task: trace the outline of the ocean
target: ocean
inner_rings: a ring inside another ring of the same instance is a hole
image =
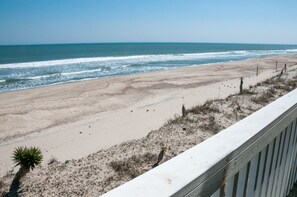
[[[215,63],[243,60],[251,58],[271,56],[276,55],[297,54],[297,45],[279,45],[257,44],[234,44],[212,43],[103,43],[99,44],[67,44],[45,45],[0,46],[0,92],[4,92],[50,85],[114,76],[178,68],[189,66],[198,66]]]

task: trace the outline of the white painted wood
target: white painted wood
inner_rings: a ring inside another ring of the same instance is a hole
[[[291,131],[288,126],[287,128],[286,131],[286,137],[284,143],[284,148],[282,152],[282,156],[280,160],[281,163],[280,164],[279,173],[276,186],[276,191],[275,196],[277,196],[279,197],[284,195],[281,192],[282,182],[284,174],[286,162],[287,160],[287,156],[289,141]]]
[[[243,195],[244,197],[248,196],[246,195],[247,193],[248,184],[249,180],[248,181],[250,174],[250,169],[251,171],[250,167],[251,163],[249,161],[247,164],[246,174],[245,179],[244,183],[245,182],[244,186]]]
[[[232,196],[233,192],[234,181],[235,177],[233,176],[230,178],[229,178],[226,184],[226,188],[225,195],[228,196]]]
[[[256,157],[255,155],[251,161],[250,167],[250,171],[248,180],[247,191],[246,195],[247,197],[251,196],[255,196],[255,189],[254,191],[255,186],[257,171],[258,167],[258,163],[261,163],[257,161],[259,160],[260,162],[260,158],[259,156],[261,155],[257,154]]]
[[[270,168],[272,164],[272,157],[274,149],[275,142],[274,140],[269,144],[267,156],[265,162],[265,169],[262,180],[260,192],[260,196],[265,196],[266,194],[266,192],[268,181]]]
[[[288,193],[291,189],[294,183],[293,181],[294,175],[295,162],[296,154],[293,156],[293,160],[291,169],[290,174],[288,188],[287,186],[287,191]]]
[[[287,194],[293,186],[294,182],[293,181],[295,172],[296,173],[295,169],[296,169],[297,149],[297,137],[294,142],[294,148],[292,162],[291,166],[292,164],[289,180],[289,184],[287,188]],[[297,132],[296,128],[297,126],[297,120],[295,120],[295,124],[296,124],[295,128],[295,132],[294,130],[296,136],[297,136],[296,132]]]
[[[188,150],[156,168],[107,193],[103,196],[182,196],[210,196],[221,187],[223,180],[227,180],[239,171],[256,155],[261,151],[277,137],[286,126],[296,119],[297,115],[297,90],[294,90],[265,107],[207,140]]]
[[[295,160],[295,166],[294,175],[293,174],[294,177],[292,185],[293,184],[297,181],[297,172],[296,174],[297,170],[297,160]]]
[[[193,189],[189,194],[191,196],[195,195],[195,193],[201,193],[206,196],[211,195],[207,192],[213,190],[207,187],[217,187],[221,184],[221,180],[223,180],[227,175],[227,177],[231,176],[240,170],[240,168],[250,160],[253,154],[259,150],[263,149],[271,140],[281,132],[281,129],[288,125],[297,114],[296,108],[291,112],[285,113],[288,115],[281,119],[282,121],[278,122],[274,124],[273,129],[270,128],[266,133],[260,136],[256,135],[256,137],[250,141],[245,142],[250,146],[247,148],[243,150],[242,146],[238,148],[233,152],[240,152],[240,154],[233,153],[238,156],[232,158],[235,158],[231,160],[226,167],[219,170],[215,176],[208,177],[208,184],[205,184]],[[211,169],[213,171],[221,164],[229,160],[226,157],[226,160],[220,160],[215,167]]]
[[[296,152],[294,163],[294,167],[292,176],[293,178],[292,177],[291,187],[293,187],[293,186],[296,181],[296,177],[297,163],[297,154]]]
[[[212,195],[210,196],[212,197],[220,197],[220,189],[219,189]]]
[[[282,196],[287,196],[287,192],[286,190],[289,179],[289,174],[291,166],[291,162],[293,157],[293,153],[292,155],[294,144],[295,136],[296,136],[294,131],[295,129],[296,121],[293,121],[291,125],[288,128],[290,132],[289,144],[288,146],[287,157],[285,163],[284,171],[282,180],[281,185],[281,190],[280,194],[282,194]]]
[[[294,122],[295,126],[293,131],[295,136],[294,140],[293,141],[293,145],[292,154],[291,152],[292,156],[289,170],[289,175],[288,182],[286,187],[287,193],[288,194],[291,189],[293,185],[290,184],[290,183],[292,180],[293,175],[294,171],[294,164],[296,160],[297,152],[297,118]]]
[[[266,196],[269,197],[273,194],[270,193],[272,193],[273,187],[273,183],[275,175],[276,163],[277,163],[278,151],[281,139],[281,138],[280,134],[276,139],[274,151],[272,160],[272,164],[270,168],[270,170],[268,184],[266,192]]]
[[[289,175],[288,183],[286,187],[287,192],[287,196],[290,191],[292,187],[292,182],[294,170],[294,166],[296,158],[297,148],[297,142],[296,144],[297,136],[297,131],[296,133],[297,125],[297,118],[294,122],[295,126],[293,131],[295,136],[294,140],[293,141],[293,149],[291,154],[292,154],[291,162],[290,165],[289,170],[290,168]]]
[[[265,161],[266,154],[267,152],[267,148],[266,148],[261,152],[261,156],[259,166],[257,172],[255,187],[255,195],[253,196],[257,197],[261,196],[260,195],[261,186],[263,174],[264,165]]]
[[[277,187],[278,189],[277,184],[278,178],[280,170],[281,159],[284,146],[285,142],[286,133],[285,130],[281,133],[281,138],[280,145],[278,151],[277,161],[276,163],[275,174],[272,186],[272,190],[271,197],[276,197]]]
[[[243,197],[244,195],[244,191],[245,187],[244,189],[246,179],[247,167],[248,166],[246,166],[242,168],[239,173],[238,181],[237,186],[236,197]]]

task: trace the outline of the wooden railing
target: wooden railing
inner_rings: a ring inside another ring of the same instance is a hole
[[[237,196],[258,197],[256,196],[279,197],[286,196],[293,186],[297,179],[296,172],[297,164],[296,160],[297,146],[296,122],[297,118],[297,89],[296,89],[256,112],[214,136],[166,162],[158,167],[107,193],[103,196]]]

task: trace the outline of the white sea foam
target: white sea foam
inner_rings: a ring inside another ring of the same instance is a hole
[[[31,67],[35,67],[54,66],[59,65],[76,64],[94,62],[98,62],[120,60],[127,60],[141,58],[145,56],[124,56],[122,57],[102,57],[88,58],[84,58],[64,59],[60,60],[42,61],[30,62],[20,63],[0,64],[0,68],[18,68]]]
[[[266,55],[273,55],[291,53],[296,53],[297,49],[290,49],[286,50],[263,50],[239,51],[217,52],[200,53],[180,54],[172,54],[150,55],[140,55],[130,56],[108,57],[102,57],[82,58],[66,59],[60,60],[42,61],[32,62],[20,63],[0,64],[0,68],[22,68],[54,66],[60,65],[79,64],[83,64],[95,62],[102,63],[142,63],[164,61],[186,60],[218,58],[226,58],[226,59],[234,57],[256,57]]]
[[[74,72],[62,73],[60,74],[63,75],[75,75],[88,73],[99,72],[103,70],[101,69],[95,69],[93,70],[87,70]]]
[[[70,75],[78,75],[88,73],[100,72],[103,69],[95,69],[93,70],[87,70],[83,71],[71,72],[59,73],[44,75],[36,76],[28,77],[24,78],[30,80],[35,80],[48,78],[53,77],[65,76]],[[0,80],[0,82],[4,81],[5,83],[5,80]]]

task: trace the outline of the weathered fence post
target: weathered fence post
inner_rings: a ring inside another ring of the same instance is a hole
[[[243,77],[241,77],[240,80],[240,96],[243,92]]]
[[[283,74],[284,70],[285,69],[282,69],[280,74],[278,78],[279,80]]]
[[[182,106],[182,117],[185,117],[186,115],[186,110],[184,104]]]

